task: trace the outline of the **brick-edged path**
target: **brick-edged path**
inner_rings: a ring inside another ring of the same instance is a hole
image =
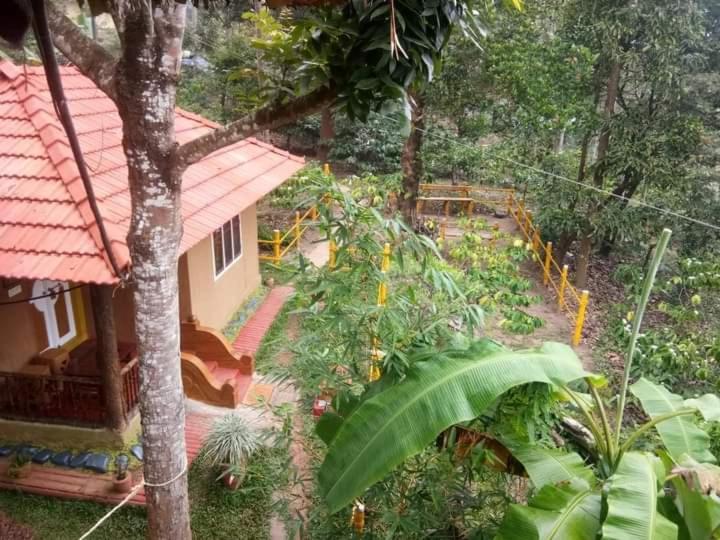
[[[265,335],[281,310],[289,297],[295,290],[289,286],[278,286],[271,290],[261,305],[244,325],[233,343],[233,349],[240,353],[247,353],[255,355]]]

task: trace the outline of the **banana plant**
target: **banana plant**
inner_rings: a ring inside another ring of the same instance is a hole
[[[415,365],[402,382],[374,393],[343,418],[337,415],[319,425],[329,449],[319,472],[320,489],[331,511],[338,511],[408,458],[426,448],[438,434],[453,425],[476,418],[503,393],[516,386],[536,381],[554,385],[583,420],[594,442],[589,458],[583,459],[579,454],[507,438],[503,442],[524,467],[535,491],[526,505],[511,505],[498,532],[497,540],[523,539],[592,540],[597,538],[630,540],[703,539],[720,538],[720,472],[709,449],[709,436],[693,422],[699,413],[706,421],[720,420],[720,400],[714,394],[687,400],[642,377],[630,386],[630,370],[640,326],[656,274],[671,234],[667,229],[659,238],[640,297],[612,425],[609,408],[599,393],[605,378],[587,372],[571,348],[550,342],[535,350],[513,351],[484,339],[461,351],[451,351]],[[629,391],[636,397],[650,419],[626,436],[621,425]],[[637,451],[638,441],[655,429],[661,442],[653,453]],[[578,381],[586,386],[588,393],[578,392]]]

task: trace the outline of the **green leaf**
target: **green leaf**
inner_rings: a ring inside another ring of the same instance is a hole
[[[327,445],[331,444],[340,427],[344,421],[343,417],[337,414],[330,412],[325,412],[319,419],[315,427],[316,433],[323,442]]]
[[[685,400],[684,405],[687,407],[697,409],[706,421],[720,421],[720,398],[713,394],[706,394],[698,398],[690,399]]]
[[[684,453],[701,462],[715,462],[715,458],[709,449],[710,438],[707,433],[695,425],[689,415],[669,419],[658,424],[656,428],[669,454],[677,461]],[[652,383],[643,377],[630,387],[631,391],[640,401],[646,413],[653,419],[661,415],[681,410],[687,408],[679,395],[673,394],[662,386]]]
[[[545,485],[527,505],[512,505],[506,515],[495,540],[512,540],[527,539],[550,540],[594,540],[600,527],[600,519],[602,508],[602,499],[599,491],[591,489],[586,481],[578,479],[557,486]]]
[[[610,478],[611,483],[607,498],[607,514],[602,530],[602,540],[675,540],[677,536],[677,526],[660,514],[657,510],[659,488],[653,461],[656,457],[634,452],[628,452],[622,458],[614,475]]]
[[[532,382],[563,384],[588,376],[573,350],[567,346],[550,342],[537,349],[513,352],[490,340],[481,340],[465,351],[447,353],[443,357],[415,363],[402,382],[363,402],[343,424],[334,439],[319,472],[320,488],[332,512],[339,510],[409,457],[419,452],[435,439],[438,433],[457,423],[471,420],[479,415],[499,396],[513,387]]]
[[[516,459],[523,465],[535,487],[539,489],[548,484],[554,484],[564,481],[568,481],[574,478],[580,478],[592,485],[594,480],[594,476],[592,471],[577,453],[542,447],[535,444],[530,444],[502,436],[501,441],[511,452]]]
[[[718,469],[715,465],[700,464],[688,458],[679,468],[673,469],[673,472],[679,475],[672,480],[676,493],[676,503],[678,510],[682,516],[690,536],[691,540],[706,540],[713,537],[713,533],[720,529],[720,502],[716,496],[706,495],[704,492],[708,483],[705,477],[710,474],[715,482],[718,475]]]

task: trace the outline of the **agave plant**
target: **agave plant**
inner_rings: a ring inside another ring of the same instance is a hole
[[[665,230],[658,241],[639,302],[613,424],[599,390],[605,379],[587,372],[573,351],[567,346],[549,343],[538,349],[514,352],[486,339],[463,351],[451,351],[436,359],[416,363],[401,383],[370,395],[345,418],[335,415],[318,424],[329,450],[319,472],[320,487],[332,512],[341,509],[409,457],[427,447],[438,434],[452,425],[474,419],[508,389],[535,381],[554,385],[583,420],[595,443],[587,460],[576,453],[546,448],[527,441],[505,440],[507,447],[524,466],[536,492],[526,505],[511,505],[498,532],[497,540],[522,539],[682,539],[701,540],[720,537],[720,501],[715,494],[719,488],[720,469],[709,451],[709,436],[692,421],[698,413],[707,421],[720,420],[720,399],[712,394],[688,401],[643,378],[629,386],[629,378],[636,340],[659,264],[670,239],[670,230]],[[650,419],[625,437],[621,428],[628,390],[635,395]],[[638,439],[655,429],[662,443],[653,453],[636,451]],[[585,385],[589,393],[578,392],[577,383]]]
[[[201,459],[213,466],[222,468],[222,472],[219,477],[223,479],[229,487],[237,488],[244,479],[247,461],[261,446],[260,438],[244,419],[237,415],[230,413],[215,421],[208,434],[201,452]]]

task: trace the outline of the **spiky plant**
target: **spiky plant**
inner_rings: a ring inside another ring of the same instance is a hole
[[[216,420],[210,430],[202,449],[201,455],[203,461],[213,466],[220,466],[224,469],[220,477],[231,475],[236,476],[240,482],[244,476],[246,462],[261,446],[260,439],[256,431],[252,429],[244,419],[234,414],[230,413]]]

